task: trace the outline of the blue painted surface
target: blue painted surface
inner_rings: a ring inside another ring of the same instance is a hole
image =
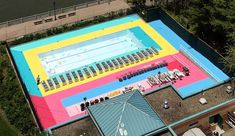
[[[191,54],[199,60],[200,60],[201,64],[202,63],[204,64],[200,66],[202,67],[207,70],[209,70],[212,74],[213,72],[213,77],[220,80],[218,81],[221,83],[229,79],[229,77],[222,71],[218,68],[212,63],[207,59],[196,51],[196,50],[192,48],[193,49],[190,49]]]
[[[29,67],[22,52],[23,51],[38,47],[46,45],[52,43],[56,42],[59,40],[63,40],[71,38],[77,36],[92,32],[110,27],[133,21],[140,19],[138,15],[131,15],[126,17],[110,21],[96,25],[88,27],[83,29],[65,33],[51,37],[35,41],[27,43],[22,44],[11,48],[10,50],[16,63],[17,69],[18,69],[24,83],[25,84],[28,91],[31,95],[42,96],[39,90],[31,71],[29,71]]]
[[[12,48],[12,49],[20,51],[23,51],[38,47],[53,43],[59,41],[65,40],[70,38],[78,36],[92,32],[96,32],[94,31],[100,30],[114,26],[129,22],[134,21],[140,19],[140,18],[136,13],[135,15],[131,15],[123,18],[117,19],[110,21],[95,25],[78,30],[73,31],[61,34],[47,38],[31,42],[22,44]]]
[[[153,21],[148,24],[152,27],[161,35],[175,48],[178,50],[180,49],[180,46],[184,46],[186,48],[191,48],[191,46],[189,45],[175,33],[169,28],[161,21],[159,20],[155,20],[157,21]]]
[[[184,98],[192,95],[202,91],[203,90],[205,90],[211,87],[216,85],[218,83],[214,82],[216,81],[210,78],[206,78],[206,79],[201,80],[188,85],[177,89],[176,91],[179,93],[182,98]]]
[[[157,74],[158,71],[165,72],[169,70],[165,67],[151,71],[147,72],[137,76],[133,77],[122,82],[120,82],[117,80],[109,83],[102,86],[98,87],[92,89],[66,98],[62,100],[62,104],[66,107],[70,106],[77,103],[84,101],[83,98],[86,97],[87,97],[87,99],[93,98],[100,95],[104,94],[122,87],[128,86],[128,85],[145,79],[150,76],[154,74]]]
[[[21,53],[23,52],[11,50],[11,52],[16,63],[17,68],[23,81],[23,82],[25,85],[30,95],[41,96],[42,96],[42,95],[39,89],[33,76],[25,59],[23,54]]]
[[[45,45],[51,43],[55,42],[59,39],[62,40],[70,38],[76,36],[91,32],[101,29],[109,27],[139,19],[139,16],[135,15],[107,22],[93,26],[59,35],[44,39],[29,43],[24,44],[11,48],[12,54],[24,83],[28,91],[31,95],[42,96],[40,92],[33,76],[29,69],[29,67],[21,51]],[[215,66],[207,59],[195,50],[165,25],[161,21],[157,20],[149,23],[150,25],[178,50],[183,48],[192,56],[191,58],[196,60],[195,61],[210,74],[218,82],[222,82],[230,78],[219,69]],[[107,84],[104,88],[94,88],[99,91],[90,90],[86,92],[92,91],[93,96],[89,97],[91,98],[100,94],[105,93],[105,91],[112,91],[108,89],[109,87],[113,88],[111,89],[119,88],[143,79],[147,77],[143,74],[121,83],[113,82],[109,84],[113,83],[112,87]],[[153,45],[160,50],[160,46],[155,43],[150,37],[146,35],[146,37],[142,30],[137,27],[130,29],[138,39],[140,39],[145,46],[151,46]],[[182,97],[188,95],[192,95],[194,89],[189,90],[186,94],[182,93]],[[82,101],[84,95],[87,95],[82,93],[81,98]],[[208,82],[210,86],[213,82]],[[204,89],[208,86],[204,85]],[[90,96],[89,92],[87,97]],[[198,91],[194,91],[195,94]],[[80,100],[80,94],[78,97]],[[199,91],[202,87],[198,89]],[[182,91],[186,89],[181,89]],[[75,101],[71,99],[70,101]],[[97,93],[99,94],[94,94]],[[76,102],[77,104],[77,99]]]
[[[198,52],[195,50],[188,44],[176,34],[161,21],[159,20],[158,20],[148,23],[160,34],[173,46],[178,50],[182,49],[186,51],[191,58],[192,59],[196,62],[200,64],[197,65],[199,65],[209,73],[213,78],[217,80],[217,82],[223,82],[229,79],[229,77],[222,71],[218,68],[206,58]]]

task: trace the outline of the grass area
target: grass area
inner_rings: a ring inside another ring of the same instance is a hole
[[[12,127],[9,123],[4,117],[1,112],[0,114],[0,135],[7,136],[15,136],[19,135],[17,131],[18,130],[14,130],[16,129]]]
[[[39,136],[44,135],[39,133],[38,129],[37,129],[33,119],[28,105],[25,99],[18,82],[16,78],[16,76],[11,65],[9,58],[3,45],[0,45],[0,98],[0,136],[19,135],[32,136],[32,135],[36,136],[37,134]]]
[[[9,126],[6,120],[4,120],[1,116],[0,119],[0,133],[1,135],[16,136],[17,134],[17,132],[13,129],[12,129],[10,125]]]

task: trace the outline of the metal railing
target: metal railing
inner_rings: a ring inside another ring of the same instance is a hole
[[[184,48],[186,47],[180,46],[180,51],[181,51],[185,54],[186,54],[194,61],[195,61],[196,64],[203,69],[204,69],[205,73],[206,72],[218,82],[222,83],[223,81],[218,77],[214,74],[212,74],[214,73],[210,71],[212,70],[209,70],[207,66],[206,66],[199,60],[197,60],[199,59],[195,57],[191,52],[186,49]]]
[[[37,14],[30,16],[28,16],[12,20],[0,23],[0,29],[6,27],[22,23],[35,20],[35,21],[41,19],[43,19],[50,16],[54,15],[54,10],[50,10],[52,11],[49,11]],[[108,3],[115,0],[95,0],[88,2],[84,3],[71,6],[63,8],[62,8],[55,10],[56,15],[70,12],[76,11],[76,10],[92,6],[101,4],[106,3]]]

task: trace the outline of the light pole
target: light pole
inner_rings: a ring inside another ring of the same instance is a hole
[[[85,104],[85,108],[86,106],[86,102],[87,98],[85,96],[83,99]]]
[[[233,73],[232,82],[232,90],[233,88],[232,94],[234,97],[235,91],[235,73]]]
[[[54,15],[54,20],[57,20],[56,15],[56,4],[55,0],[53,2]]]

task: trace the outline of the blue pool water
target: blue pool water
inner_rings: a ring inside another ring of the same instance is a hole
[[[50,77],[57,77],[62,74],[64,74],[68,72],[77,71],[78,69],[82,69],[88,65],[95,65],[93,62],[98,63],[109,60],[119,57],[124,56],[131,53],[136,52],[142,49],[144,49],[148,47],[154,46],[156,49],[161,50],[161,47],[152,39],[139,27],[135,27],[127,30],[122,31],[103,36],[83,42],[79,43],[69,46],[55,50],[38,55],[41,57],[49,56],[53,56],[53,54],[62,54],[67,51],[71,51],[75,52],[75,49],[79,47],[80,48],[85,48],[82,50],[88,50],[88,47],[92,49],[97,47],[104,43],[104,41],[107,41],[106,45],[111,45],[109,44],[115,40],[111,40],[114,39],[118,39],[116,38],[125,36],[124,37],[130,40],[135,44],[133,45],[132,44],[128,42],[120,43],[117,45],[112,45],[109,47],[110,49],[95,50],[95,52],[89,55],[87,51],[86,53],[87,55],[83,54],[83,59],[82,58],[81,56],[77,57],[77,55],[73,55],[73,58],[70,58],[69,54],[61,57],[61,55],[60,56],[60,58],[64,59],[64,58],[66,59],[64,63],[69,64],[63,69],[62,70],[62,66],[55,67],[54,65],[59,61],[61,60],[59,59],[55,59],[56,61],[53,65],[54,69],[61,69],[59,70],[63,72],[57,72],[54,74],[49,74]],[[116,54],[116,51],[118,51],[121,46],[125,46],[125,48],[122,52],[121,54],[117,52],[118,54]],[[87,60],[85,61],[86,64],[82,65],[82,60]],[[108,50],[114,50],[113,53],[112,53]],[[43,67],[48,71],[47,66]],[[93,55],[97,56],[93,59],[92,57]],[[136,46],[135,49],[130,49],[134,47],[133,46]],[[92,48],[88,46],[92,44]],[[67,60],[65,57],[69,57]],[[76,59],[82,59],[80,60],[75,61],[77,60]],[[100,57],[105,57],[105,60],[104,58]],[[123,40],[122,37],[121,40]]]

